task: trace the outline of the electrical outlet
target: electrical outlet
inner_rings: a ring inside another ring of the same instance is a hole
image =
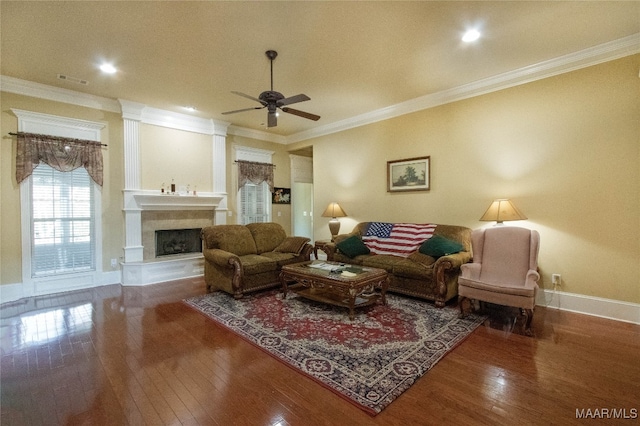
[[[559,274],[552,274],[551,279],[552,277],[552,284],[555,286],[553,287],[557,287],[561,286],[561,275]]]
[[[116,269],[118,267],[118,263],[116,258],[112,258],[111,261],[111,267],[112,269]]]

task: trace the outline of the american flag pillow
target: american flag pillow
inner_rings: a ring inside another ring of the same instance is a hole
[[[403,257],[407,257],[418,249],[423,242],[432,237],[437,225],[431,224],[397,223],[375,222],[370,222],[362,238],[366,246],[375,254],[389,254]]]

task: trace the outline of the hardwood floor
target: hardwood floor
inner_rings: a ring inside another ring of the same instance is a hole
[[[640,326],[537,307],[533,325],[536,337],[530,338],[520,334],[521,324],[506,310],[493,311],[489,320],[376,417],[372,417],[320,385],[303,376],[180,302],[184,298],[205,293],[203,279],[192,279],[141,287],[107,286],[93,289],[22,300],[1,306],[1,425],[147,424],[152,425],[290,425],[567,424],[602,423],[604,410],[626,418],[605,421],[623,424],[637,424],[640,407]],[[580,415],[596,419],[575,418]]]

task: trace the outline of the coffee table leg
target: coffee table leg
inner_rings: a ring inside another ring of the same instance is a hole
[[[350,289],[349,292],[349,319],[352,321],[354,318],[355,300],[356,302],[357,293],[354,289]]]
[[[283,299],[286,299],[287,291],[288,289],[285,274],[284,272],[281,272],[279,276],[280,280],[281,280],[283,295]]]

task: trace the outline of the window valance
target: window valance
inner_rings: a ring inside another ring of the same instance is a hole
[[[61,172],[68,172],[83,166],[94,182],[101,186],[103,185],[103,161],[101,148],[103,144],[99,142],[29,133],[17,132],[16,179],[18,183],[30,176],[37,165],[42,162]]]
[[[239,160],[235,162],[238,166],[238,188],[242,188],[245,184],[250,183],[258,185],[265,181],[268,184],[270,192],[273,192],[274,184],[274,172],[275,164],[245,161]]]

